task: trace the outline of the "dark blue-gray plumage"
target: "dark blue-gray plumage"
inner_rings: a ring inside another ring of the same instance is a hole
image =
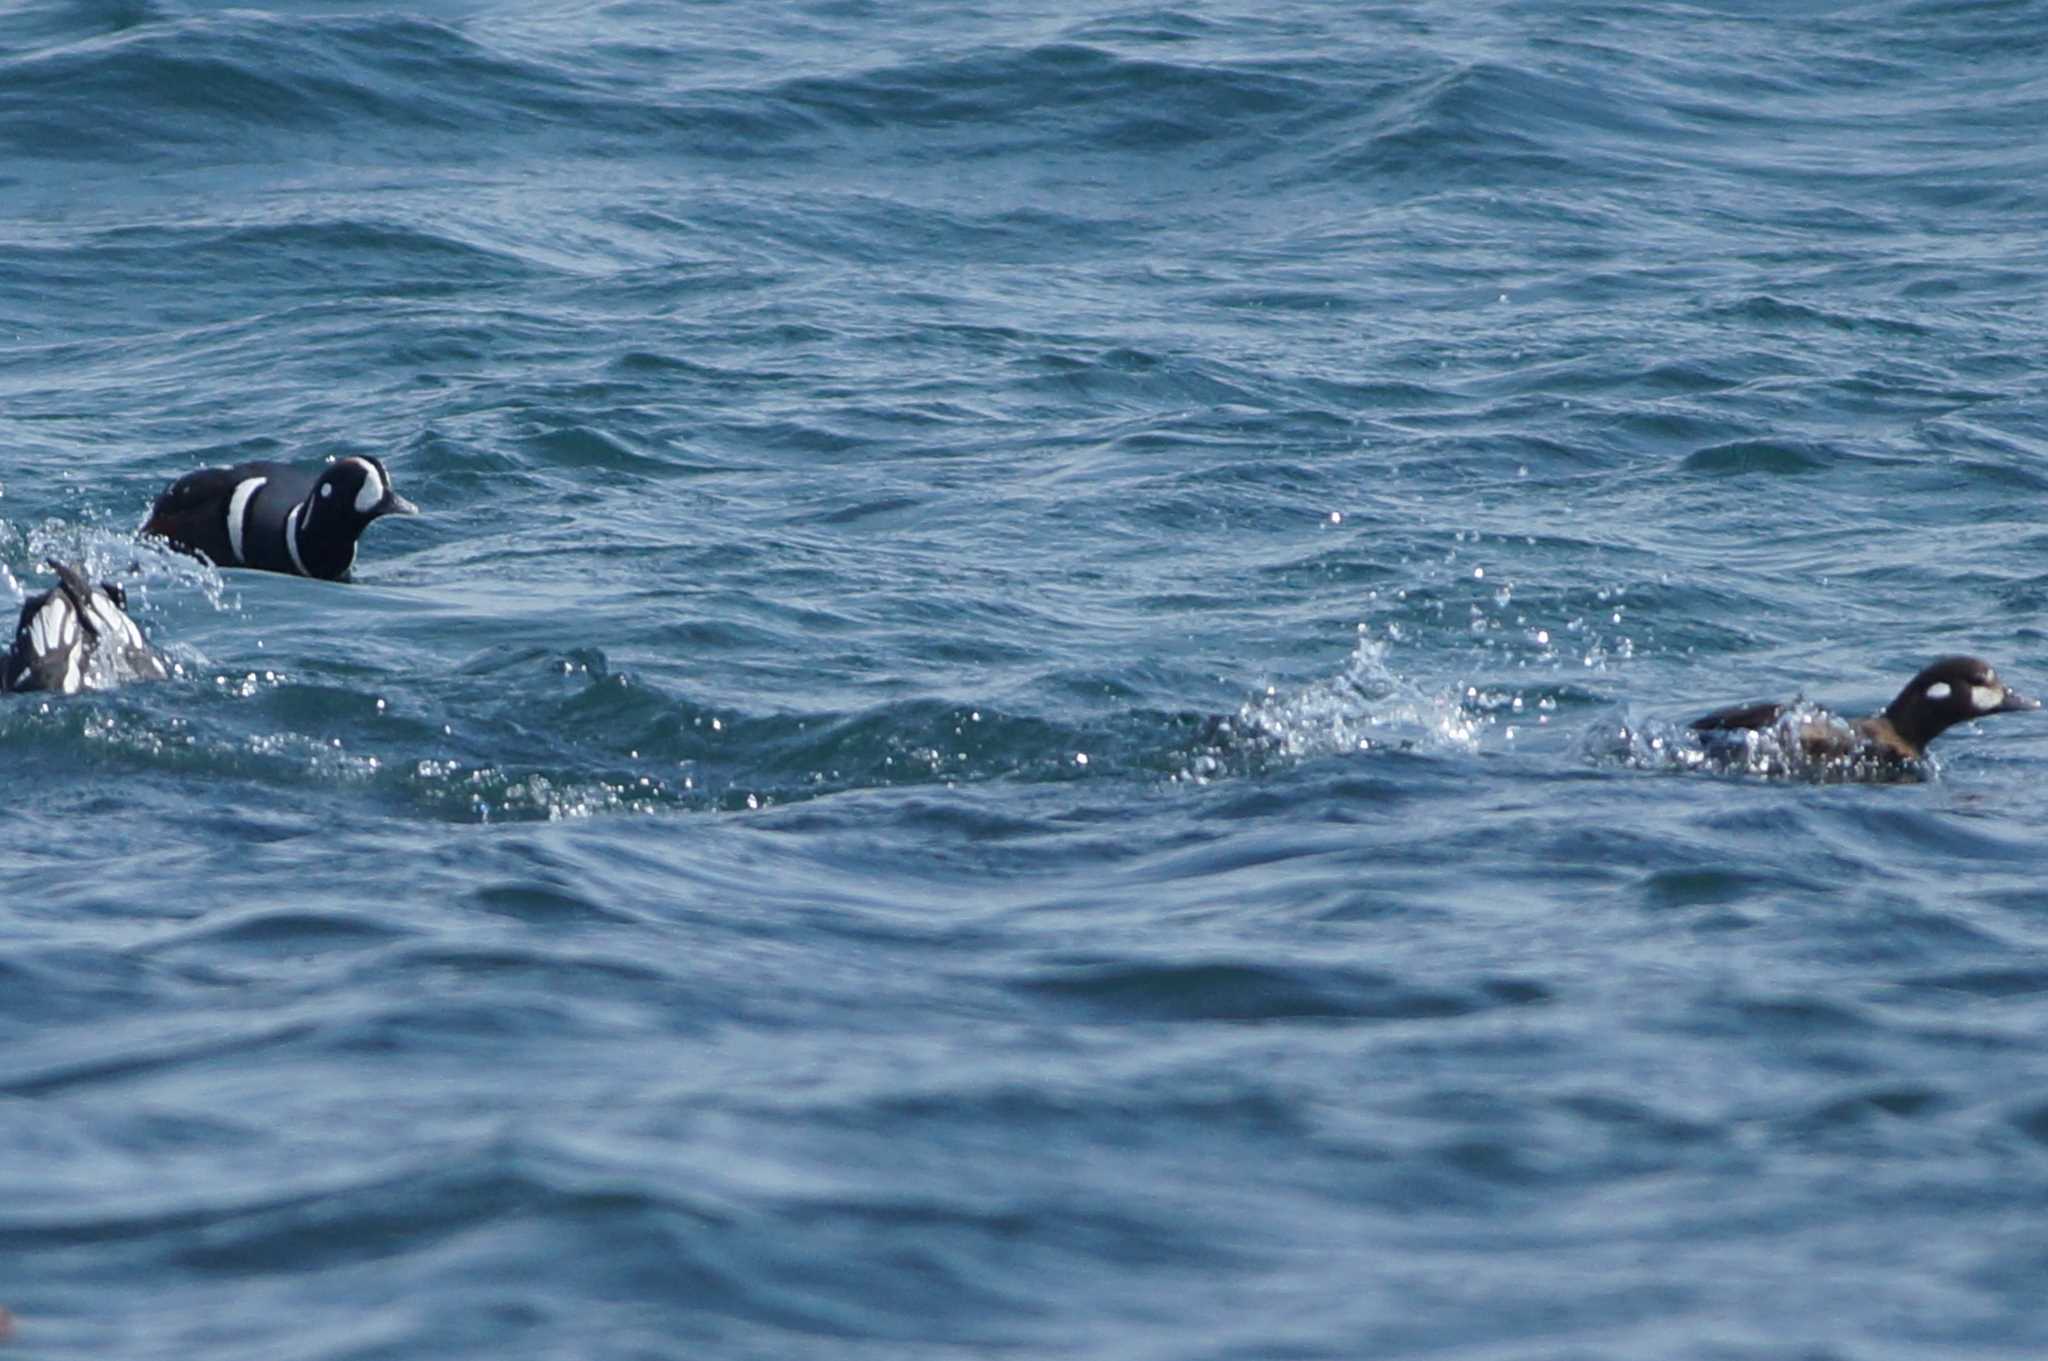
[[[243,567],[336,580],[346,580],[355,561],[357,540],[369,525],[386,514],[415,515],[418,508],[395,491],[381,461],[367,456],[352,456],[316,469],[265,461],[197,470],[177,480],[158,497],[142,530],[223,567]]]

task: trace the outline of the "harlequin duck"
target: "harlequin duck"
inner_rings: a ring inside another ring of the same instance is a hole
[[[371,522],[386,514],[417,515],[417,507],[394,491],[381,461],[367,456],[350,456],[315,470],[272,462],[255,462],[198,470],[177,480],[157,498],[141,532],[160,535],[174,546],[200,555],[220,567],[243,567],[345,581],[354,562],[358,537]]]
[[[27,600],[22,609],[11,649],[0,666],[0,692],[48,690],[69,695],[96,683],[89,664],[96,655],[109,656],[123,679],[162,680],[170,674],[161,656],[149,646],[136,624],[125,612],[126,598],[120,587],[108,582],[94,588],[77,567],[53,560],[46,564],[59,575],[59,585]]]
[[[1997,713],[2038,709],[2041,703],[2006,687],[1987,663],[1974,657],[1954,656],[1939,659],[1916,675],[1882,712],[1847,721],[1822,711],[1799,715],[1796,732],[1802,755],[1816,763],[1867,763],[1895,767],[1923,759],[1929,742],[1953,724]],[[1764,703],[1718,709],[1689,724],[1711,742],[1774,729],[1796,706],[1786,703]]]

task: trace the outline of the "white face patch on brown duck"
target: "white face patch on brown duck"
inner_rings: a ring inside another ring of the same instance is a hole
[[[1907,744],[1918,752],[1943,731],[1958,723],[1999,713],[2039,708],[2039,703],[2003,685],[1990,665],[1975,657],[1956,656],[1939,659],[1913,678],[1881,715]]]
[[[1881,713],[1849,720],[1804,702],[1745,704],[1717,710],[1688,725],[1700,735],[1710,757],[1735,752],[1744,766],[1754,767],[1759,754],[1786,758],[1789,767],[1805,764],[1853,778],[1896,778],[1895,772],[1918,765],[1933,738],[1955,724],[1993,714],[2040,708],[2038,702],[2006,687],[1987,663],[1973,657],[1959,656],[1940,659],[1917,674]]]

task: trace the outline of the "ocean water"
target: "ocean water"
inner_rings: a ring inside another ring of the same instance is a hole
[[[0,604],[42,588],[52,554],[128,582],[137,619],[180,665],[171,683],[0,705],[0,1294],[19,1358],[1454,1358],[1458,1361],[1877,1361],[2048,1355],[2048,716],[2015,715],[1951,732],[1923,781],[1877,784],[1696,767],[1683,721],[1713,704],[1798,693],[1867,712],[1934,655],[1977,652],[2023,691],[2048,691],[2048,2],[1913,0],[1345,4],[783,3],[23,0],[0,12]],[[213,569],[132,538],[156,490],[197,465],[376,453],[425,515],[373,527],[350,585]]]

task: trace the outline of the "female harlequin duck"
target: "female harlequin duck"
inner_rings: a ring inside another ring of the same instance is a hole
[[[223,567],[243,567],[345,581],[354,562],[358,537],[371,522],[386,514],[415,515],[418,508],[394,491],[382,463],[373,457],[351,456],[314,470],[267,461],[198,470],[179,479],[157,498],[143,530]]]
[[[1881,713],[1846,721],[1821,711],[1798,720],[1797,736],[1803,756],[1816,763],[1868,763],[1879,766],[1899,766],[1922,759],[1930,742],[1953,724],[1997,713],[2038,709],[2041,703],[2006,687],[1987,663],[1974,657],[1958,656],[1939,659],[1916,675]],[[1795,706],[1784,702],[1722,708],[1689,724],[1710,742],[1773,729]]]
[[[90,664],[96,656],[113,662],[113,674],[125,679],[161,680],[170,674],[161,656],[152,649],[125,610],[125,594],[112,582],[93,587],[79,568],[53,560],[46,564],[58,574],[59,585],[29,599],[22,608],[12,645],[0,667],[0,692],[48,691],[71,694],[100,683],[93,673],[110,674]]]

